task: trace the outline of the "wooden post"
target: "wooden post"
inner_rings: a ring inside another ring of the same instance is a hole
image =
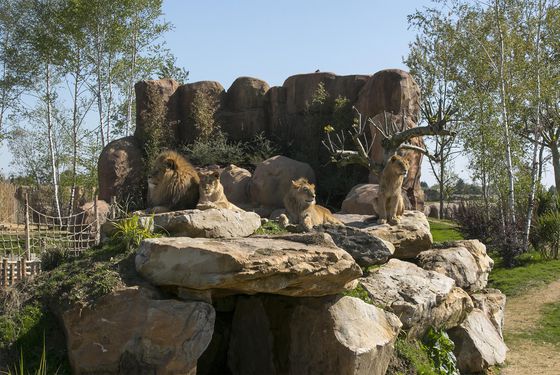
[[[97,205],[98,199],[97,194],[95,194],[94,197],[94,205],[95,225],[95,245],[99,244],[100,242],[100,224],[98,208],[98,203]]]
[[[23,256],[20,260],[20,266],[21,270],[20,272],[21,276],[20,280],[21,280],[25,279],[27,275],[26,268],[26,258],[24,257]]]
[[[116,196],[112,196],[111,199],[111,219],[114,220],[116,219]]]
[[[26,251],[25,258],[26,256],[29,261],[30,257],[30,250],[31,246],[30,239],[30,230],[29,209],[29,205],[28,194],[26,191],[25,196],[25,231],[26,235],[25,246],[25,253]]]
[[[3,258],[2,261],[2,269],[3,273],[2,282],[2,286],[6,287],[7,285],[8,287],[8,260],[7,258]]]
[[[10,262],[9,264],[10,278],[8,286],[9,285],[13,285],[14,283],[14,276],[15,278],[14,271],[14,264]]]

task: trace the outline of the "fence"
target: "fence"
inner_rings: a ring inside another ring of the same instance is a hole
[[[26,193],[24,209],[24,223],[18,223],[0,224],[0,256],[2,257],[0,273],[0,286],[8,286],[21,279],[32,276],[40,272],[40,257],[45,251],[60,250],[74,256],[99,243],[100,239],[100,232],[101,216],[107,215],[107,211],[100,214],[98,200],[94,199],[90,205],[84,205],[82,212],[62,217],[56,217],[42,213],[30,206],[27,194]]]

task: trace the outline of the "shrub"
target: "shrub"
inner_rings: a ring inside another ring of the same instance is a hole
[[[136,249],[142,240],[148,238],[160,237],[160,235],[152,232],[153,222],[153,218],[148,218],[148,223],[141,223],[138,215],[132,215],[134,216],[119,221],[114,224],[116,230],[112,237],[112,241],[123,245],[126,252],[128,252],[132,249]]]
[[[430,328],[422,339],[423,344],[431,361],[436,374],[447,375],[459,375],[459,372],[456,366],[456,356],[453,354],[454,344],[443,329],[437,330],[432,327]]]
[[[533,231],[533,238],[532,243],[539,251],[545,259],[558,259],[558,255],[560,246],[560,211],[552,211],[544,213],[536,219],[536,224]]]
[[[215,132],[213,137],[206,139],[198,139],[183,148],[184,152],[192,162],[198,165],[225,164],[242,164],[245,160],[245,151],[242,142],[232,143],[228,142],[226,135],[220,131]]]

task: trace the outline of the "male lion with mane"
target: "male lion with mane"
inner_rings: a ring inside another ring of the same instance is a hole
[[[381,175],[380,180],[378,195],[374,202],[378,217],[378,224],[383,224],[388,223],[392,225],[398,224],[404,212],[404,203],[401,192],[403,180],[409,169],[409,164],[407,160],[397,155],[393,155],[388,161]]]
[[[174,151],[164,151],[158,155],[154,162],[148,178],[148,201],[149,211],[153,213],[158,213],[178,210],[195,208],[198,202],[199,196],[199,177],[197,172],[193,166],[181,155]]]
[[[326,224],[344,225],[342,222],[335,218],[327,208],[316,205],[315,185],[310,183],[305,178],[301,178],[293,182],[288,192],[283,199],[284,205],[287,211],[287,216],[282,214],[279,219],[281,226],[287,227],[289,223],[298,224],[306,231],[311,231],[316,226]]]
[[[223,208],[236,211],[243,211],[240,208],[229,202],[224,192],[223,186],[220,181],[220,173],[217,171],[212,171],[208,172],[200,172],[199,193],[200,198],[196,209],[204,210],[214,208]]]

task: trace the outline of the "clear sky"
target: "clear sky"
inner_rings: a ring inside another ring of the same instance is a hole
[[[312,72],[318,69],[339,74],[372,74],[382,69],[391,68],[406,69],[402,58],[408,54],[408,43],[414,39],[414,30],[408,30],[407,16],[419,8],[431,4],[430,0],[400,0],[396,1],[362,0],[298,0],[273,1],[269,0],[207,0],[203,1],[175,0],[164,0],[163,10],[165,18],[175,26],[165,37],[168,46],[177,57],[179,65],[190,71],[189,82],[204,80],[217,80],[227,89],[238,76],[252,76],[265,80],[272,86],[282,84],[286,78],[294,74]],[[0,150],[0,170],[6,174],[10,171],[8,150],[3,146]],[[422,179],[432,185],[435,181],[426,162],[423,168]],[[462,159],[456,163],[457,171],[463,178],[468,179],[468,173],[465,169],[466,160]]]

